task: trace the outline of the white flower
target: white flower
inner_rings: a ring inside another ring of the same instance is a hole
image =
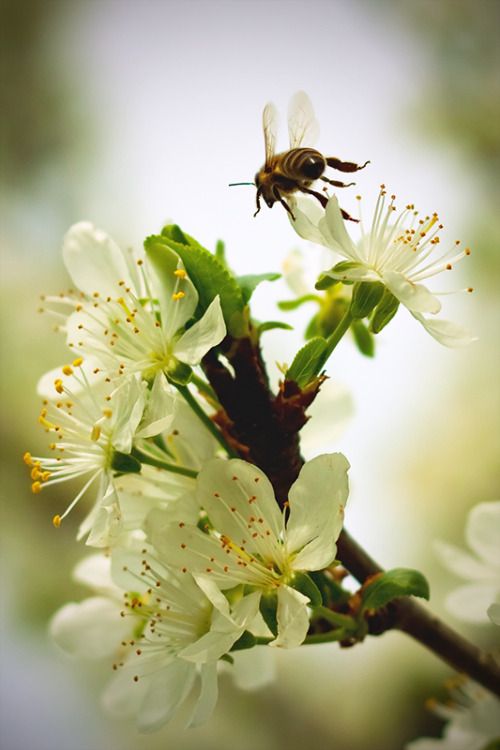
[[[162,560],[143,549],[140,554],[133,551],[118,549],[113,552],[111,587],[104,569],[108,597],[93,597],[78,604],[65,605],[53,618],[50,631],[57,643],[66,651],[74,656],[92,658],[114,655],[116,675],[103,695],[103,704],[108,711],[119,716],[136,715],[139,730],[148,732],[158,729],[171,718],[190,692],[199,672],[201,680],[201,691],[190,722],[195,727],[210,718],[217,699],[217,662],[252,623],[258,613],[258,597],[253,595],[242,598],[231,607],[228,601],[210,581],[200,587],[192,577],[173,573],[165,567]],[[100,576],[94,563],[78,575],[81,582],[88,573],[87,582],[95,588]],[[102,557],[98,565],[106,567]]]
[[[305,199],[294,209],[295,219],[292,224],[298,234],[304,238],[326,246],[338,253],[348,264],[344,264],[338,269],[333,269],[324,274],[341,281],[364,282],[381,282],[440,343],[449,346],[458,346],[470,343],[473,339],[465,330],[448,321],[430,318],[428,314],[435,315],[441,311],[441,304],[437,297],[440,293],[432,293],[423,282],[453,267],[456,262],[470,254],[469,248],[459,251],[456,244],[451,249],[438,253],[440,224],[437,214],[420,219],[413,205],[409,205],[395,218],[394,195],[386,207],[386,189],[382,186],[369,230],[360,222],[362,236],[357,245],[348,235],[336,197],[330,198],[325,211],[315,204]]]
[[[24,459],[31,469],[32,489],[35,494],[47,487],[74,479],[86,480],[63,514],[54,516],[54,525],[59,526],[61,522],[92,486],[97,486],[95,506],[80,528],[78,539],[91,532],[89,542],[95,546],[103,546],[108,543],[108,532],[120,519],[120,508],[113,477],[114,471],[127,470],[123,461],[135,464],[129,470],[140,470],[140,464],[129,457],[135,435],[140,433],[140,424],[150,425],[145,420],[146,386],[135,377],[125,381],[115,388],[101,381],[91,385],[85,363],[80,359],[43,377],[41,391],[51,379],[57,400],[46,399],[38,421],[52,437],[49,447],[53,455],[49,457],[33,456],[26,452]],[[121,468],[116,462],[122,461]]]
[[[347,470],[349,465],[343,454],[321,455],[305,464],[289,492],[288,507],[282,514],[275,499],[273,488],[265,474],[256,467],[239,459],[225,461],[216,459],[205,464],[198,477],[198,500],[215,529],[208,534],[193,526],[185,523],[158,525],[152,533],[153,544],[169,563],[185,574],[192,573],[198,582],[211,580],[224,590],[243,583],[255,588],[261,595],[277,595],[277,638],[272,642],[274,646],[291,647],[300,645],[306,636],[309,624],[308,605],[309,598],[293,587],[299,573],[323,569],[335,559],[337,539],[342,528],[344,509],[348,494]]]
[[[435,541],[435,549],[441,560],[450,571],[470,582],[459,587],[447,597],[445,604],[450,613],[462,620],[477,623],[488,623],[487,609],[493,622],[498,617],[500,601],[500,501],[479,503],[470,511],[466,522],[465,535],[466,541],[471,553],[442,541]]]
[[[453,699],[445,705],[432,701],[430,705],[433,712],[448,722],[440,739],[424,738],[413,741],[406,745],[406,750],[487,750],[497,748],[500,742],[500,700],[496,697],[471,681],[464,681],[459,679],[452,695]]]
[[[106,372],[114,376],[124,373],[138,372],[149,382],[162,373],[174,374],[179,367],[197,365],[208,350],[220,342],[225,335],[226,330],[218,295],[214,298],[202,317],[186,330],[186,325],[194,315],[198,304],[198,292],[189,277],[179,256],[167,247],[163,248],[162,260],[155,265],[147,258],[140,258],[135,268],[109,236],[86,221],[72,226],[64,238],[63,256],[66,267],[80,294],[49,298],[50,303],[62,302],[71,305],[74,310],[66,322],[68,345],[76,351],[99,357]]]

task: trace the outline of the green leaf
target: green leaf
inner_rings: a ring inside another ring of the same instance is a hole
[[[284,311],[289,311],[294,310],[298,308],[305,303],[311,301],[317,302],[318,304],[322,304],[322,299],[317,295],[310,293],[301,296],[292,300],[281,301],[277,303],[278,308]]]
[[[320,313],[319,312],[311,318],[308,324],[304,333],[304,337],[306,341],[307,341],[315,337],[321,337],[323,332],[322,330]]]
[[[286,379],[297,383],[300,388],[304,388],[309,383],[318,375],[323,368],[325,361],[327,347],[327,343],[325,339],[321,337],[317,337],[312,339],[303,347],[299,350],[286,374]]]
[[[397,312],[400,303],[394,295],[386,288],[381,300],[375,309],[371,320],[370,327],[371,331],[375,334],[377,334],[387,325]]]
[[[293,327],[290,325],[281,321],[267,321],[262,323],[258,324],[257,328],[257,332],[259,335],[264,332],[269,330],[278,329],[289,330],[293,330]]]
[[[375,353],[375,342],[373,336],[365,324],[360,320],[355,320],[351,325],[351,329],[357,347],[362,354],[369,357],[373,357]]]
[[[121,474],[134,473],[140,473],[142,466],[140,461],[131,455],[122,453],[118,451],[115,451],[112,458],[111,467],[114,471]]]
[[[240,338],[248,335],[248,313],[242,292],[236,280],[229,272],[221,261],[175,225],[163,228],[161,236],[150,238],[145,242],[161,242],[179,255],[183,261],[190,278],[198,291],[200,304],[202,311],[206,309],[218,293],[220,297],[221,306],[228,331],[234,338]],[[184,243],[173,238],[181,236],[185,239]]]
[[[322,605],[323,602],[321,593],[317,585],[307,573],[297,573],[291,582],[291,586],[296,590],[308,597],[310,600],[310,607],[316,607]]]
[[[362,590],[363,611],[370,609],[378,609],[394,599],[403,596],[414,596],[421,597],[428,600],[430,596],[429,584],[423,574],[416,570],[403,568],[396,568],[380,574]]]
[[[215,257],[224,267],[228,268],[225,252],[225,243],[221,240],[217,240],[215,250]]]
[[[361,319],[368,316],[381,300],[384,293],[384,285],[380,282],[359,282],[354,285],[352,299],[350,309],[351,315],[356,319]]]
[[[254,291],[259,284],[264,281],[274,281],[280,278],[282,274],[270,272],[256,275],[245,275],[236,277],[236,281],[240,287],[244,303],[247,304],[251,298]]]

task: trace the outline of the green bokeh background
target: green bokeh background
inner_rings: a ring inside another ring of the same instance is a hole
[[[255,135],[247,158],[244,141],[227,137],[248,114],[234,108],[246,86],[259,107],[283,85],[283,101],[316,71],[320,81],[356,79],[358,100],[378,83],[375,63],[372,79],[355,78],[363,48],[396,69],[409,54],[419,75],[392,91],[380,84],[380,109],[393,112],[393,127],[380,135],[381,151],[407,147],[408,162],[398,167],[409,186],[424,172],[430,188],[438,181],[445,205],[456,204],[453,230],[474,247],[461,284],[475,286],[476,295],[454,299],[453,313],[477,332],[480,339],[465,352],[449,352],[428,341],[405,320],[380,345],[380,359],[369,365],[346,344],[339,348],[339,369],[359,405],[350,434],[336,445],[350,457],[355,475],[350,526],[384,565],[412,565],[423,570],[432,584],[432,609],[443,615],[442,596],[457,582],[437,562],[430,540],[439,537],[462,544],[465,513],[474,503],[498,497],[499,405],[500,138],[500,4],[494,0],[431,0],[363,2],[186,2],[145,2],[136,10],[141,36],[151,33],[151,17],[165,19],[164,46],[152,41],[150,78],[132,81],[122,56],[139,54],[129,26],[120,24],[133,5],[125,0],[88,0],[82,3],[2,0],[2,108],[2,546],[3,598],[2,663],[3,749],[66,750],[149,748],[270,750],[311,746],[341,750],[399,750],[411,737],[439,733],[441,723],[424,708],[425,697],[444,694],[441,686],[451,670],[400,634],[388,634],[344,652],[333,646],[277,654],[278,681],[258,693],[241,693],[225,675],[216,714],[205,728],[183,732],[187,711],[156,736],[140,737],[130,725],[107,720],[98,707],[98,692],[108,674],[108,666],[72,664],[53,648],[46,635],[47,621],[60,604],[86,595],[71,582],[70,571],[85,551],[73,539],[82,512],[76,511],[58,533],[49,520],[67,502],[64,487],[48,496],[32,496],[21,457],[24,450],[43,451],[44,439],[36,424],[39,401],[34,388],[40,374],[67,359],[62,340],[51,333],[51,320],[37,313],[39,295],[68,285],[59,258],[60,237],[72,222],[88,216],[128,243],[156,230],[172,210],[200,240],[213,241],[234,221],[245,228],[244,253],[237,257],[236,230],[229,229],[237,265],[251,267],[249,242],[263,242],[280,220],[277,259],[298,243],[281,217],[267,213],[261,225],[251,224],[252,200],[244,193],[227,195],[226,184],[257,168],[251,149],[261,150],[258,117],[248,126]],[[156,168],[153,158],[146,176],[136,170],[149,138],[158,138],[158,101],[169,102],[173,119],[186,119],[186,139],[175,143],[185,168]],[[130,121],[105,102],[92,49],[95,41],[96,59],[114,68],[113,86],[129,104]],[[215,66],[208,92],[196,81],[229,37],[242,55],[225,61],[233,76]],[[228,132],[210,128],[209,100],[224,90],[228,108]],[[492,629],[455,623],[461,631],[489,648],[494,645]],[[377,128],[377,112],[369,113],[358,127],[370,156],[370,127]],[[134,121],[135,107],[147,107],[152,135]],[[269,334],[268,360],[283,359],[277,335]],[[353,55],[334,57],[342,36],[357,47]],[[161,185],[174,185],[165,208],[155,196]],[[217,191],[219,212],[205,210],[211,189]],[[190,65],[190,86],[183,99],[182,70]],[[235,165],[227,174],[213,167],[225,157]],[[86,39],[85,55],[72,48],[71,40]],[[350,111],[346,105],[338,115],[349,127]],[[383,382],[376,380],[377,367],[385,368]],[[280,72],[291,67],[293,84]],[[210,24],[199,20],[210,7]],[[114,48],[114,28],[122,43]],[[307,75],[300,75],[307,56]]]

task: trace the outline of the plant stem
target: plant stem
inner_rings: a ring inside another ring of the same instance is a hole
[[[347,630],[355,631],[357,627],[357,623],[352,617],[338,613],[322,605],[314,607],[313,612],[313,619],[323,619],[336,626],[341,627]]]
[[[351,313],[349,308],[339,322],[337,326],[327,340],[327,348],[325,354],[325,362],[330,356],[340,341],[348,330],[353,320]]]
[[[170,472],[193,478],[197,477],[198,473],[197,471],[173,464],[148,456],[140,451],[136,449],[133,454],[140,462],[166,470]]]
[[[233,458],[238,457],[238,454],[228,445],[220,431],[214,423],[199,404],[194,396],[192,395],[187,386],[173,383],[178,390],[195,413],[229,456]]]
[[[500,697],[500,664],[490,655],[482,651],[464,638],[410,597],[403,597],[393,601],[382,611],[376,612],[371,623],[368,617],[369,632],[378,635],[390,629],[400,630],[419,642],[455,669],[465,673],[471,678]],[[370,576],[382,572],[382,568],[365,551],[344,529],[338,539],[338,557],[355,578],[362,583]]]

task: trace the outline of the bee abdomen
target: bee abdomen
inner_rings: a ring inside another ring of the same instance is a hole
[[[295,179],[312,181],[318,179],[323,173],[326,167],[326,160],[319,151],[309,148],[297,148],[291,150],[284,155],[282,164],[282,168],[285,175]]]

